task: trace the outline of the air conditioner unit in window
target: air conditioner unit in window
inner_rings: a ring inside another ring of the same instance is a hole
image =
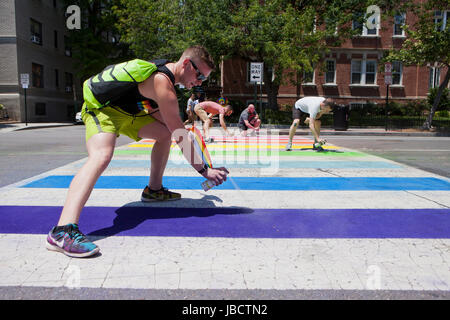
[[[66,86],[65,88],[65,92],[72,92],[72,86]]]
[[[31,40],[33,43],[40,44],[41,42],[41,40],[39,36],[33,35],[31,36]]]

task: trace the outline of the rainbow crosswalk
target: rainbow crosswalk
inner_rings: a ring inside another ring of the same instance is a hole
[[[450,290],[450,183],[449,179],[391,161],[331,144],[325,145],[326,152],[312,151],[312,140],[307,137],[295,137],[292,151],[284,151],[288,138],[273,132],[255,137],[223,137],[218,130],[212,129],[214,143],[207,145],[215,167],[224,166],[230,170],[229,180],[207,192],[202,191],[200,184],[204,179],[190,167],[174,142],[163,182],[169,189],[183,193],[183,200],[166,203],[140,203],[140,193],[148,181],[151,149],[154,141],[144,140],[117,148],[110,165],[99,180],[83,212],[80,222],[80,229],[100,246],[102,254],[94,259],[71,259],[61,254],[45,251],[45,235],[57,221],[71,180],[86,159],[78,161],[0,189],[0,286],[36,286],[53,287],[66,286],[74,277],[68,270],[78,270],[80,287],[103,288],[181,289],[273,289],[313,290],[320,289],[343,290]]]

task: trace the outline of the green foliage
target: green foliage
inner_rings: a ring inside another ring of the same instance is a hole
[[[265,119],[264,123],[270,124],[281,125],[287,125],[292,123],[292,112],[275,110],[270,109],[266,109],[265,111],[265,115],[264,119]]]
[[[329,46],[328,40],[332,39],[336,45],[353,34],[349,23],[353,17],[352,12],[359,10],[364,12],[367,5],[375,1],[348,0],[334,1],[311,0],[307,1],[275,0],[248,0],[244,1],[232,0],[182,0],[178,1],[166,0],[116,0],[112,9],[117,18],[116,25],[122,36],[122,40],[129,44],[137,56],[144,58],[164,57],[172,60],[177,59],[185,48],[194,44],[204,45],[209,51],[218,65],[222,59],[238,55],[250,61],[263,61],[265,84],[269,99],[269,108],[277,108],[276,98],[279,86],[284,81],[295,81],[299,73],[312,70],[313,64],[317,66]],[[314,19],[317,19],[317,25],[327,24],[326,28],[314,28]],[[335,24],[340,26],[336,35]],[[286,79],[286,70],[290,70]],[[218,73],[210,75],[216,77]],[[274,75],[272,82],[272,71]]]
[[[409,9],[413,10],[417,17],[417,21],[412,25],[404,25],[407,36],[400,49],[391,49],[384,61],[401,61],[407,65],[415,64],[418,65],[437,64],[438,67],[443,67],[450,68],[450,23],[446,24],[445,29],[443,24],[444,18],[439,24],[435,19],[435,14],[437,10],[442,12],[449,9],[449,4],[448,0],[426,0],[409,4]],[[426,120],[423,125],[423,129],[431,129],[432,118],[440,103],[439,94],[435,94],[436,99],[431,103],[432,107]],[[450,78],[450,73],[448,72],[439,89],[441,91],[448,85]],[[396,8],[401,9],[403,4],[401,0]]]
[[[450,66],[450,23],[444,29],[442,23],[437,25],[434,21],[434,14],[435,10],[448,10],[449,1],[433,0],[427,0],[408,5],[408,9],[414,11],[418,19],[413,25],[406,24],[404,27],[407,37],[402,46],[399,50],[392,49],[385,60],[390,61],[400,60],[409,65],[425,65],[429,63],[437,62],[441,65]],[[400,2],[398,9],[402,9],[402,2]]]
[[[444,110],[450,110],[450,97],[449,92],[450,90],[448,88],[444,88],[438,105],[436,109],[437,111]],[[427,100],[429,105],[433,105],[433,103],[437,94],[438,90],[438,88],[431,88]]]

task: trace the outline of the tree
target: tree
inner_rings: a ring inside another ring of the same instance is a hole
[[[352,13],[356,10],[365,11],[368,1],[348,0],[334,1],[312,0],[307,1],[289,0],[247,0],[243,1],[233,0],[182,0],[178,1],[164,0],[142,0],[130,1],[120,0],[121,7],[114,8],[114,13],[119,17],[118,26],[123,38],[140,57],[156,57],[176,58],[187,45],[198,44],[206,46],[218,64],[221,59],[236,55],[252,61],[264,62],[264,81],[270,108],[276,109],[278,92],[281,82],[296,78],[303,71],[311,71],[329,50],[330,43],[337,45],[352,34],[350,21],[354,18]],[[328,27],[319,27],[326,24]]]
[[[399,50],[391,49],[385,61],[401,61],[408,65],[435,65],[440,68],[446,68],[447,72],[443,82],[440,85],[428,116],[423,125],[423,130],[430,130],[433,117],[438,107],[444,90],[448,85],[450,78],[450,20],[444,26],[444,20],[438,16],[438,12],[442,12],[448,8],[448,0],[429,0],[424,2],[416,3],[412,9],[418,17],[417,22],[412,25],[405,25],[404,28],[406,30],[407,38]]]

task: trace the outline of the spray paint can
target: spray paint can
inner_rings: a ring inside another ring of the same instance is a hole
[[[205,192],[209,190],[215,186],[216,186],[216,183],[212,180],[207,180],[202,183],[201,184],[202,187]]]

